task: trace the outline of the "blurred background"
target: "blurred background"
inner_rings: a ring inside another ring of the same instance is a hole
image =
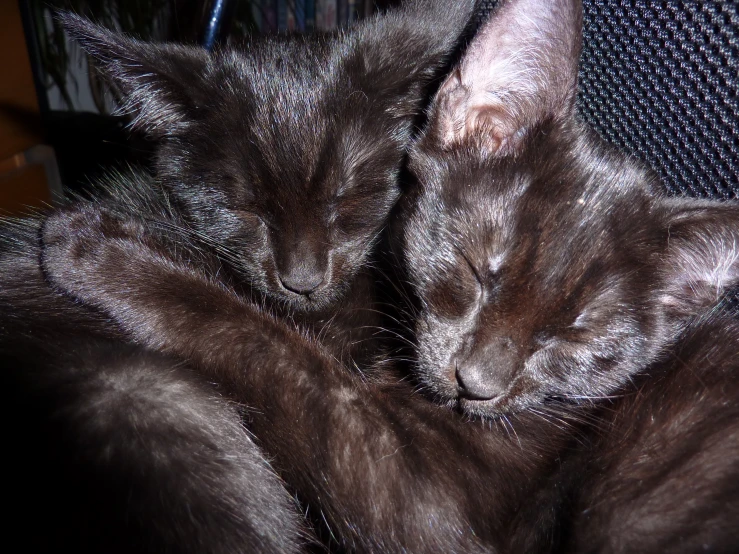
[[[211,48],[217,44],[238,41],[253,33],[320,32],[350,25],[355,21],[389,5],[393,1],[356,0],[0,0],[0,65],[3,75],[0,81],[0,211],[3,215],[25,213],[28,207],[39,207],[68,192],[84,190],[91,179],[111,165],[148,162],[152,146],[145,138],[127,132],[125,118],[114,115],[117,104],[116,95],[88,65],[86,54],[74,43],[69,41],[53,14],[56,9],[67,9],[87,16],[105,26],[148,40],[186,42]]]
[[[90,72],[85,54],[69,40],[51,14],[60,7],[84,14],[104,25],[149,40],[179,41],[211,48],[219,42],[236,42],[254,33],[319,32],[344,27],[399,0],[0,0],[0,214],[21,214],[27,206],[37,207],[66,191],[79,191],[106,167],[134,162],[147,164],[152,147],[148,141],[127,131],[124,119],[114,116],[116,97],[94,70]],[[584,31],[578,107],[581,115],[607,140],[646,162],[660,174],[667,191],[673,194],[739,199],[739,2],[722,0],[687,2],[680,0],[583,0]],[[476,20],[481,23],[495,7],[498,0],[484,0]]]

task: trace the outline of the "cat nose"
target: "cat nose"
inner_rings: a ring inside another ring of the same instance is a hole
[[[503,395],[507,389],[506,384],[493,377],[492,372],[481,370],[480,366],[472,365],[464,365],[466,366],[457,368],[456,375],[460,396],[474,400],[491,400]]]
[[[286,275],[280,275],[280,279],[283,286],[290,291],[303,295],[312,293],[320,287],[323,283],[324,277],[322,272],[309,271],[301,272],[292,272]]]
[[[319,264],[302,262],[302,263],[291,264],[288,270],[279,274],[279,278],[284,288],[298,294],[306,295],[315,291],[324,283],[325,275],[325,269],[318,266]]]
[[[505,394],[509,391],[518,359],[517,350],[512,340],[507,338],[491,339],[486,345],[480,346],[468,356],[466,360],[456,363],[456,377],[460,396],[474,400],[492,400]]]

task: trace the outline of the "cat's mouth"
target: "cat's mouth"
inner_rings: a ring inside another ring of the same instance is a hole
[[[531,412],[544,419],[561,417],[562,409],[573,405],[572,400],[561,396],[551,395],[530,391],[525,392],[507,393],[491,399],[476,399],[459,396],[455,399],[455,406],[456,410],[474,419],[489,419],[504,418],[526,412]]]
[[[503,413],[505,413],[505,403],[506,405],[504,394],[498,397],[490,399],[477,399],[465,397],[459,397],[458,402],[459,409],[465,413],[476,416],[488,416]]]
[[[333,307],[342,300],[346,287],[332,278],[327,277],[315,286],[289,282],[285,284],[276,271],[266,271],[256,279],[253,272],[244,265],[236,266],[236,277],[245,293],[257,299],[279,313],[292,313],[297,312],[312,313],[324,311]]]
[[[309,292],[296,292],[287,288],[283,287],[271,294],[279,303],[289,310],[296,310],[304,312],[319,312],[332,307],[342,298],[341,290],[337,287],[327,284]]]
[[[506,416],[521,412],[527,409],[532,403],[525,398],[516,395],[502,394],[492,399],[475,399],[462,396],[458,397],[457,402],[458,409],[467,415],[476,418],[493,418]]]

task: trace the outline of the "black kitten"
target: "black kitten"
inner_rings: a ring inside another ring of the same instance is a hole
[[[418,1],[333,36],[258,38],[244,50],[226,49],[211,55],[192,47],[146,44],[103,30],[76,16],[63,16],[67,29],[82,42],[123,94],[136,126],[159,139],[155,178],[141,174],[119,179],[103,198],[70,206],[64,212],[85,218],[87,234],[105,217],[156,236],[168,248],[210,270],[251,298],[324,331],[320,338],[338,357],[358,357],[351,345],[363,337],[353,329],[368,319],[356,307],[369,307],[371,279],[361,274],[370,249],[399,193],[396,177],[413,124],[434,75],[451,53],[476,3]],[[292,552],[305,542],[302,520],[276,475],[239,425],[240,414],[173,360],[122,346],[120,333],[107,317],[53,293],[46,285],[38,266],[38,219],[3,228],[2,283],[0,290],[0,359],[15,400],[6,404],[8,421],[31,405],[37,407],[13,436],[20,482],[39,480],[38,492],[50,489],[47,512],[16,486],[10,498],[28,508],[18,513],[18,523],[62,511],[48,542],[33,548],[58,548],[62,543],[77,551],[224,552]],[[200,333],[208,320],[199,320],[189,331]],[[202,302],[195,289],[177,291]],[[48,468],[37,467],[46,457],[54,457]]]
[[[410,164],[421,184],[406,225],[405,249],[408,268],[424,308],[417,327],[420,377],[424,385],[442,400],[457,403],[470,414],[489,415],[518,411],[553,398],[578,401],[607,397],[658,359],[681,332],[685,319],[715,305],[725,291],[739,282],[739,204],[663,197],[654,174],[603,142],[574,115],[581,30],[580,5],[576,2],[508,1],[472,43],[463,61],[442,85],[431,110],[429,126],[414,149]]]
[[[368,349],[361,346],[375,333],[372,298],[374,276],[363,269],[400,191],[397,176],[415,121],[428,95],[428,88],[448,59],[473,12],[474,0],[450,3],[418,0],[405,3],[400,9],[358,23],[348,32],[294,36],[257,36],[242,49],[226,48],[211,54],[196,47],[145,43],[102,29],[75,15],[62,16],[66,28],[98,62],[98,66],[125,96],[124,111],[133,114],[133,125],[161,140],[155,162],[155,176],[184,223],[176,227],[188,236],[178,238],[214,252],[225,266],[221,275],[261,302],[315,329],[338,358],[360,358]]]
[[[420,182],[406,224],[405,247],[407,266],[422,305],[417,326],[420,380],[437,398],[473,416],[509,418],[514,411],[588,423],[576,431],[582,446],[561,453],[562,467],[523,512],[522,521],[559,509],[558,548],[563,552],[729,552],[739,544],[739,365],[739,323],[720,308],[723,294],[739,283],[739,204],[664,197],[654,176],[630,158],[615,151],[575,118],[574,106],[581,31],[581,3],[575,0],[508,0],[476,37],[461,63],[441,87],[431,109],[428,128],[410,155],[410,166]]]
[[[739,374],[735,354],[739,341],[737,324],[719,313],[689,325],[690,318],[716,305],[718,291],[736,280],[736,206],[662,199],[647,172],[606,146],[573,119],[576,60],[579,48],[580,5],[573,1],[511,0],[494,16],[435,99],[429,128],[411,159],[422,186],[406,235],[411,270],[423,305],[419,326],[422,375],[439,396],[477,415],[494,416],[507,406],[483,395],[497,356],[506,371],[517,359],[470,335],[463,351],[489,364],[466,381],[465,365],[445,363],[458,349],[449,327],[497,330],[506,317],[490,315],[485,308],[495,299],[516,298],[524,333],[533,315],[553,322],[552,336],[579,319],[591,329],[616,329],[620,342],[603,333],[578,346],[586,353],[576,367],[566,349],[546,366],[558,379],[534,381],[532,388],[593,382],[586,394],[567,393],[566,402],[541,404],[541,397],[563,392],[526,393],[515,414],[486,419],[483,427],[423,400],[405,383],[364,383],[278,320],[273,320],[141,229],[107,219],[96,221],[63,214],[49,221],[45,230],[45,266],[52,281],[79,299],[108,313],[140,343],[189,359],[233,396],[255,408],[249,424],[288,481],[313,508],[321,511],[341,545],[364,551],[450,552],[695,551],[698,546],[725,552],[737,543],[737,437]],[[464,71],[488,55],[496,94],[510,94],[504,106],[481,104],[465,94],[476,90]],[[428,355],[427,325],[451,344],[435,358]],[[509,55],[527,66],[496,66],[494,54]],[[496,273],[522,258],[511,283]],[[564,236],[583,248],[579,255],[558,243]],[[620,243],[622,234],[643,257],[630,256]],[[514,338],[519,326],[510,323],[503,338]],[[593,370],[592,360],[603,363],[603,374]],[[634,203],[619,209],[624,196]],[[578,186],[585,196],[569,196]],[[608,404],[603,391],[618,398]]]

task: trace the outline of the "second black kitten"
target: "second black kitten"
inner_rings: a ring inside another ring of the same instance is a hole
[[[739,544],[739,370],[736,354],[739,326],[731,313],[724,313],[723,296],[739,283],[739,203],[665,197],[652,173],[599,138],[574,115],[581,34],[581,1],[507,0],[481,30],[458,67],[444,82],[432,105],[428,127],[409,157],[419,184],[407,214],[405,249],[408,269],[421,303],[417,326],[419,380],[438,400],[474,417],[519,422],[517,414],[536,414],[568,426],[578,420],[576,436],[582,445],[560,452],[561,468],[523,511],[522,522],[558,511],[560,552],[730,552]]]
[[[574,116],[582,25],[580,3],[567,1],[508,0],[472,42],[461,63],[441,87],[431,109],[429,125],[412,152],[410,164],[420,184],[406,214],[405,254],[411,278],[424,308],[417,328],[420,378],[429,391],[475,415],[512,413],[551,400],[597,400],[618,390],[661,357],[691,317],[715,306],[723,294],[739,283],[739,205],[735,203],[665,197],[654,173],[611,147]]]

